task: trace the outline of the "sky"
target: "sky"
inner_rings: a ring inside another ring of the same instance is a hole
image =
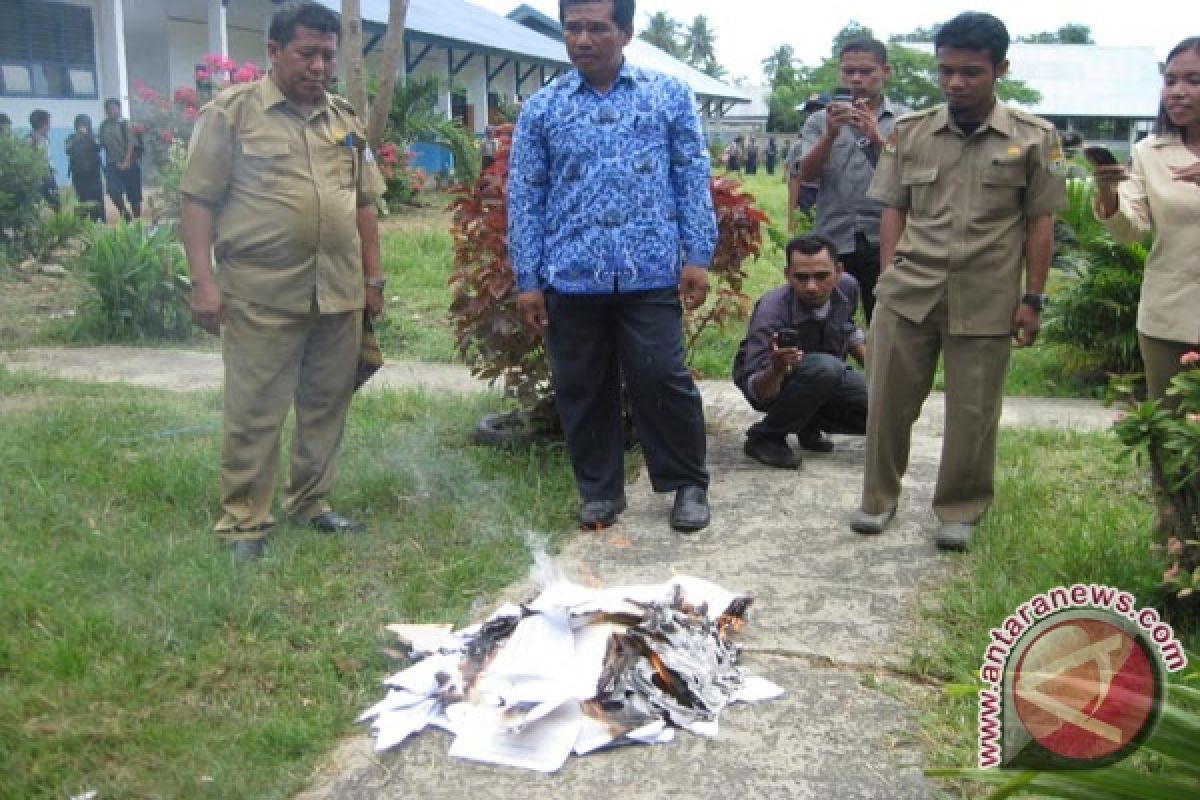
[[[1146,6],[1150,13],[1138,14],[1127,4],[1119,5],[1101,0],[1026,0],[955,2],[936,0],[869,2],[862,0],[837,0],[828,3],[781,0],[638,0],[634,31],[644,30],[649,15],[662,10],[685,24],[703,13],[716,34],[717,60],[729,70],[728,80],[743,76],[749,84],[763,83],[761,61],[782,44],[791,44],[801,62],[814,66],[830,53],[832,39],[851,19],[869,27],[882,40],[895,33],[903,33],[949,19],[964,10],[986,11],[1004,21],[1014,39],[1019,35],[1056,30],[1067,22],[1089,25],[1097,45],[1153,47],[1159,61],[1165,60],[1168,50],[1188,35],[1200,35],[1200,13],[1193,17],[1192,30],[1180,30],[1171,24],[1171,18],[1186,23],[1185,14],[1168,12],[1163,4]],[[520,0],[467,0],[502,16],[521,4]],[[558,0],[524,0],[529,5],[557,19]],[[1177,8],[1192,7],[1186,3]]]

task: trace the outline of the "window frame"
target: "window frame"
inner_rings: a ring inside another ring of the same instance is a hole
[[[16,67],[25,69],[28,79],[29,91],[10,90],[0,75],[0,97],[66,99],[98,99],[100,94],[94,9],[90,6],[42,0],[4,0],[15,5],[15,15],[21,26],[25,58],[15,58],[10,55],[0,56],[0,67]],[[30,27],[30,9],[35,5],[49,8],[48,17],[55,21],[51,31],[55,46],[51,57],[34,55],[34,40]],[[86,15],[87,27],[91,34],[90,62],[72,58],[64,40],[65,22],[72,13],[76,16],[73,22]],[[37,74],[39,70],[45,71],[47,66],[53,66],[62,72],[64,88],[62,92],[52,91],[49,87],[43,92],[38,90]],[[75,92],[71,78],[72,71],[90,72],[93,91],[89,93]]]

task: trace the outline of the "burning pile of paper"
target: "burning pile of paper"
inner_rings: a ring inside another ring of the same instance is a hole
[[[456,734],[450,756],[551,772],[560,768],[572,751],[580,755],[617,744],[670,742],[676,727],[716,737],[718,713],[732,702],[756,702],[781,696],[783,689],[736,666],[738,650],[729,637],[741,629],[750,599],[696,578],[678,577],[665,584],[593,589],[561,581],[548,587],[531,604],[502,606],[485,622],[454,632],[449,625],[389,625],[419,661],[383,682],[390,688],[385,699],[363,714],[359,721],[371,720],[378,751],[392,747],[431,724]]]

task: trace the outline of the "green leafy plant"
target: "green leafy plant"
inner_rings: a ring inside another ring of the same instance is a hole
[[[37,226],[42,201],[40,190],[49,168],[43,156],[23,140],[11,134],[0,133],[0,246],[11,253],[14,259],[27,254],[31,237]]]
[[[155,225],[173,224],[181,218],[181,196],[180,186],[187,162],[187,147],[184,142],[176,140],[165,150],[165,160],[157,167],[156,174],[159,191],[148,196],[148,210]]]
[[[1045,318],[1044,334],[1046,342],[1062,345],[1067,359],[1068,372],[1093,376],[1102,383],[1106,376],[1141,373],[1142,365],[1136,334],[1136,319],[1145,261],[1149,251],[1148,241],[1122,246],[1095,220],[1091,210],[1093,188],[1090,182],[1072,182],[1069,193],[1070,207],[1059,219],[1065,224],[1058,229],[1059,250],[1071,254],[1057,258],[1069,278],[1065,288],[1054,296]]]
[[[1148,465],[1160,504],[1159,526],[1169,564],[1163,578],[1166,588],[1179,600],[1194,605],[1200,590],[1200,352],[1191,351],[1181,358],[1183,368],[1172,380],[1166,393],[1175,402],[1149,401],[1134,404],[1114,425],[1114,431],[1129,453]]]
[[[405,84],[396,84],[388,118],[388,126],[383,138],[395,144],[402,153],[408,151],[416,141],[443,144],[453,156],[455,181],[462,186],[471,186],[479,176],[479,151],[473,135],[455,120],[447,120],[437,105],[440,94],[440,84],[435,76],[424,78],[410,78]]]
[[[988,795],[989,800],[1028,795],[1046,798],[1068,798],[1072,800],[1178,800],[1200,796],[1200,754],[1195,746],[1200,739],[1200,691],[1194,686],[1200,679],[1200,672],[1192,665],[1182,679],[1169,684],[1166,703],[1156,730],[1134,756],[1117,764],[1096,770],[1069,770],[1015,771],[990,769],[926,769],[928,776],[959,779],[988,784],[998,787]],[[1197,656],[1189,654],[1189,662],[1195,666]]]
[[[191,284],[185,273],[182,249],[170,230],[163,227],[148,230],[140,220],[130,223],[119,221],[111,227],[95,226],[74,266],[86,279],[95,293],[83,304],[76,334],[78,338],[108,341],[181,340],[192,335],[188,299]]]
[[[56,251],[83,236],[92,229],[94,222],[84,213],[84,208],[78,201],[73,191],[65,190],[60,193],[60,206],[58,210],[48,209],[39,216],[28,234],[26,242],[26,251],[32,258],[42,261],[49,257]]]

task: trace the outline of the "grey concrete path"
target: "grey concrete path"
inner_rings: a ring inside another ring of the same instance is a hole
[[[894,670],[905,663],[904,643],[915,599],[954,563],[932,546],[933,517],[928,509],[940,450],[942,404],[940,395],[932,395],[914,432],[910,466],[897,520],[884,536],[868,539],[850,533],[845,521],[857,502],[861,476],[862,439],[839,436],[831,455],[807,455],[799,472],[771,470],[749,462],[741,452],[743,430],[755,417],[731,384],[704,381],[714,522],[708,530],[688,538],[671,532],[666,523],[671,497],[652,494],[644,474],[628,487],[629,508],[618,525],[601,534],[578,534],[554,560],[567,577],[609,585],[661,581],[676,573],[696,575],[756,596],[743,642],[747,667],[787,688],[783,699],[759,706],[731,708],[722,715],[720,737],[712,741],[682,733],[670,745],[619,749],[570,760],[561,772],[550,776],[452,761],[447,756],[448,736],[431,731],[389,753],[377,755],[363,732],[351,732],[299,800],[381,800],[385,798],[517,798],[526,799],[611,797],[615,800],[674,798],[926,798],[935,790],[922,776],[912,709],[898,698],[928,690],[910,683]],[[171,389],[215,389],[221,384],[218,354],[97,348],[0,353],[8,367],[78,379],[113,380]],[[1006,402],[1002,425],[1096,430],[1109,426],[1112,412],[1094,402],[1011,398]],[[375,390],[406,385],[472,392],[481,388],[461,367],[391,363],[373,384]],[[537,591],[529,581],[509,588],[504,599],[527,599]]]

